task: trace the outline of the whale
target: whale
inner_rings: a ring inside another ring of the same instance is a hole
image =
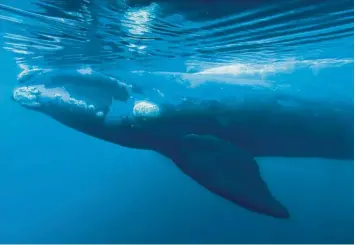
[[[338,103],[334,101],[315,101],[290,95],[271,93],[247,93],[222,100],[199,99],[185,97],[176,103],[159,100],[144,95],[144,91],[129,83],[94,70],[67,69],[29,71],[18,79],[18,84],[13,91],[11,98],[25,108],[42,113],[66,126],[93,137],[124,147],[154,151],[170,159],[181,171],[207,190],[243,208],[258,214],[280,219],[289,219],[291,215],[287,207],[273,194],[263,177],[255,157],[325,158],[329,159],[352,160],[354,155],[353,128],[354,113],[352,104]]]

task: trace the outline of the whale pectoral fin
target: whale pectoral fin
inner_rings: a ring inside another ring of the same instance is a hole
[[[289,214],[286,208],[277,200],[272,195],[268,187],[262,178],[256,161],[252,156],[230,143],[212,136],[188,135],[183,138],[181,142],[177,147],[178,151],[173,160],[182,171],[191,177],[200,184],[211,191],[249,210],[259,213],[279,218],[288,218]]]

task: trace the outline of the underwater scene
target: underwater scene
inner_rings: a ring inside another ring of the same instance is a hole
[[[250,1],[230,0],[0,0],[0,109],[0,243],[155,243],[206,244],[221,243],[354,244],[354,2],[349,0],[256,0]]]

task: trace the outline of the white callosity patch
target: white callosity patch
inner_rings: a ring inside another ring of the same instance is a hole
[[[39,107],[40,105],[40,103],[38,101],[38,96],[40,93],[40,92],[37,88],[33,87],[21,87],[14,90],[13,95],[14,100],[22,104],[23,105],[31,107]]]
[[[155,104],[148,101],[139,101],[135,103],[133,110],[133,115],[136,117],[147,117],[151,118],[152,117],[156,117],[160,115],[160,108]]]
[[[13,95],[14,100],[22,105],[30,107],[38,107],[52,105],[59,106],[68,106],[72,109],[80,109],[93,114],[98,117],[103,117],[104,113],[96,109],[95,105],[87,103],[86,101],[73,98],[64,88],[47,88],[43,85],[38,85],[34,86],[26,86],[20,87],[14,90]]]
[[[94,72],[93,71],[90,67],[84,67],[86,68],[82,68],[77,70],[80,74],[85,75],[90,75]]]

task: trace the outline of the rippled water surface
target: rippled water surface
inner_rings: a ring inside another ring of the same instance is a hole
[[[272,62],[299,62],[308,65],[321,65],[325,63],[335,64],[352,61],[353,49],[353,2],[348,0],[330,1],[303,0],[289,1],[239,1],[217,0],[205,1],[200,0],[190,1],[106,1],[83,0],[73,1],[54,0],[28,1],[3,1],[0,6],[1,31],[5,49],[10,50],[16,54],[17,62],[34,66],[85,64],[99,64],[112,65],[117,68],[135,65],[141,68],[152,70],[177,71],[198,70],[225,64],[239,63],[268,64]],[[160,64],[162,59],[169,64]]]

